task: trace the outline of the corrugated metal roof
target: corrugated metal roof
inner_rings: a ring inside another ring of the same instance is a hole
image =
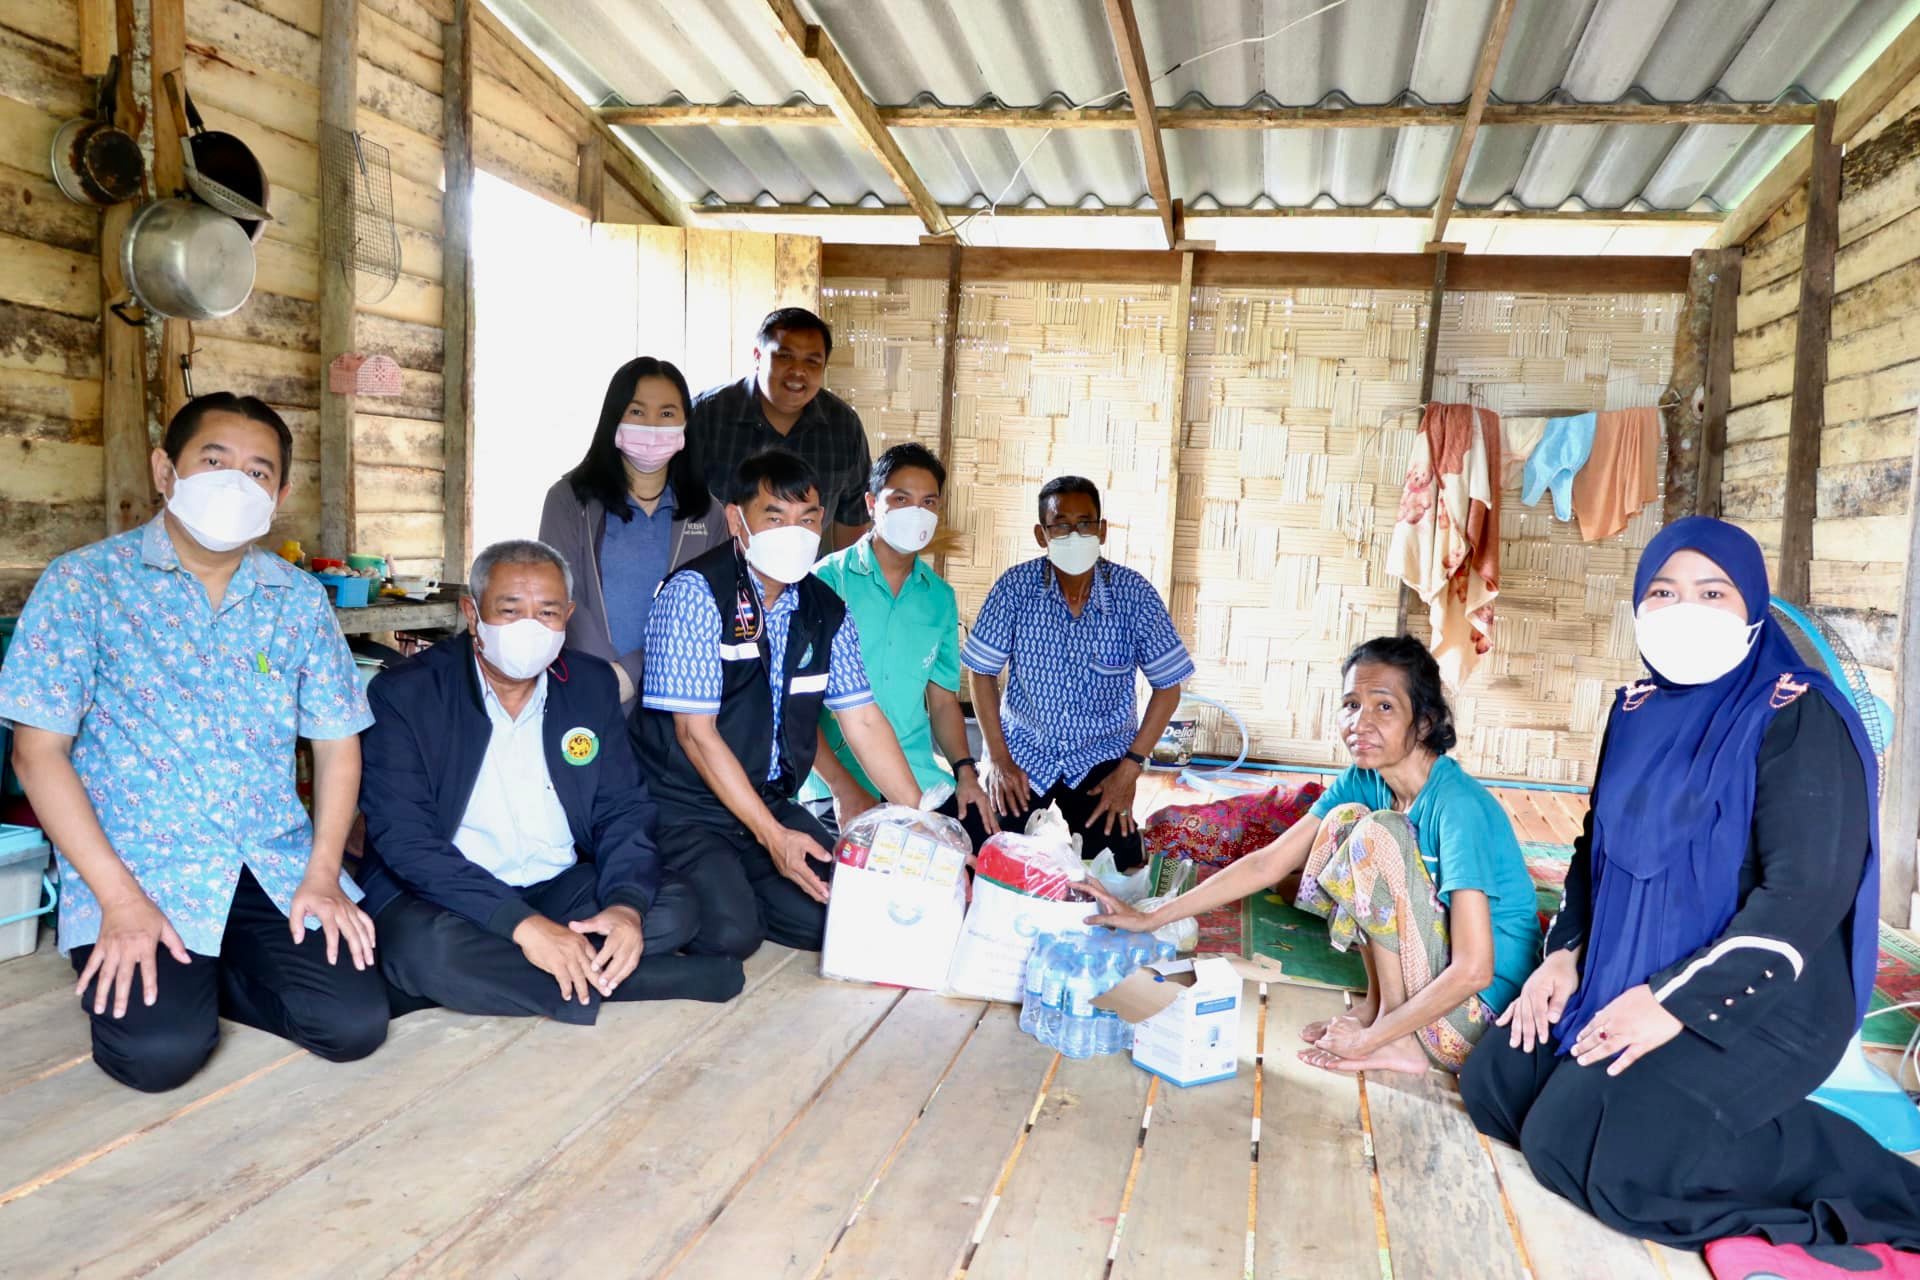
[[[1837,94],[1920,9],[1920,0],[1520,0],[1492,90],[1499,101],[1810,101]],[[1158,106],[1458,103],[1467,96],[1495,0],[1353,0],[1299,22],[1328,0],[1135,0],[1147,61],[1156,70],[1189,60],[1153,85]],[[877,104],[1026,105],[1125,101],[1101,0],[799,0],[828,32]],[[764,0],[487,0],[595,101],[786,104],[817,99],[806,67],[780,40]],[[1507,127],[1482,129],[1460,188],[1461,209],[1726,210],[1736,205],[1800,130],[1739,125]],[[1452,126],[1400,129],[1164,130],[1172,190],[1194,210],[1292,207],[1424,208],[1438,197],[1456,132]],[[1138,206],[1148,203],[1136,137],[1127,131],[898,128],[899,146],[940,203],[1069,206]],[[651,164],[693,202],[901,206],[903,197],[856,141],[839,127],[771,126],[629,129]],[[1196,54],[1251,37],[1255,41],[1193,60]]]

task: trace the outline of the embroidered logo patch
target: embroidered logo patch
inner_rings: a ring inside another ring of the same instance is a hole
[[[1653,693],[1657,692],[1658,686],[1650,682],[1641,681],[1634,684],[1626,689],[1622,709],[1628,713],[1639,709]]]
[[[1770,705],[1772,709],[1778,710],[1794,702],[1810,688],[1808,684],[1793,680],[1790,673],[1783,673],[1776,684],[1770,698]]]
[[[600,748],[598,737],[592,730],[585,727],[577,727],[567,731],[562,739],[561,748],[563,756],[570,765],[583,766],[596,759]]]
[[[813,645],[810,642],[806,647],[799,662],[799,667],[804,668],[811,663],[814,653]]]

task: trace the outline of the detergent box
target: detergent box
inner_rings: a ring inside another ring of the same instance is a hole
[[[1191,960],[1172,961],[1140,968],[1093,1002],[1096,1008],[1112,1010],[1134,1027],[1133,1060],[1137,1066],[1178,1086],[1191,1086],[1235,1077],[1239,1066],[1243,980],[1234,960],[1223,957],[1202,957]]]

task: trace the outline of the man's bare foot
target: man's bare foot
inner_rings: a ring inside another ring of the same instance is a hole
[[[1390,1071],[1422,1076],[1430,1067],[1425,1054],[1411,1038],[1402,1037],[1372,1054],[1358,1058],[1344,1058],[1317,1047],[1301,1051],[1298,1056],[1306,1064],[1328,1071],[1348,1074],[1365,1071]]]

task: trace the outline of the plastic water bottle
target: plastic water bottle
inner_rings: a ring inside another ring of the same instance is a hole
[[[1126,956],[1126,966],[1124,974],[1128,974],[1151,963],[1153,959],[1153,949],[1148,943],[1136,941],[1129,946]]]
[[[1032,1035],[1037,1033],[1041,1015],[1043,976],[1054,942],[1054,934],[1042,933],[1036,936],[1026,963],[1023,1000],[1019,1024],[1022,1031]]]
[[[1066,996],[1065,987],[1072,960],[1073,945],[1069,940],[1056,941],[1050,949],[1042,970],[1041,1006],[1034,1034],[1047,1047],[1059,1048],[1061,1030],[1065,1021]]]
[[[1064,984],[1065,1010],[1058,1048],[1066,1057],[1083,1060],[1093,1055],[1096,1013],[1091,1004],[1096,995],[1097,989],[1092,956],[1083,951],[1073,958],[1072,968]]]
[[[1096,1053],[1109,1054],[1130,1050],[1130,1029],[1127,1023],[1111,1010],[1101,1009],[1096,1011]],[[1105,969],[1098,983],[1100,993],[1104,994],[1124,979],[1128,970],[1125,954],[1117,949],[1107,952]]]
[[[1173,961],[1177,958],[1177,949],[1173,943],[1163,940],[1156,943],[1153,959],[1155,964]]]

